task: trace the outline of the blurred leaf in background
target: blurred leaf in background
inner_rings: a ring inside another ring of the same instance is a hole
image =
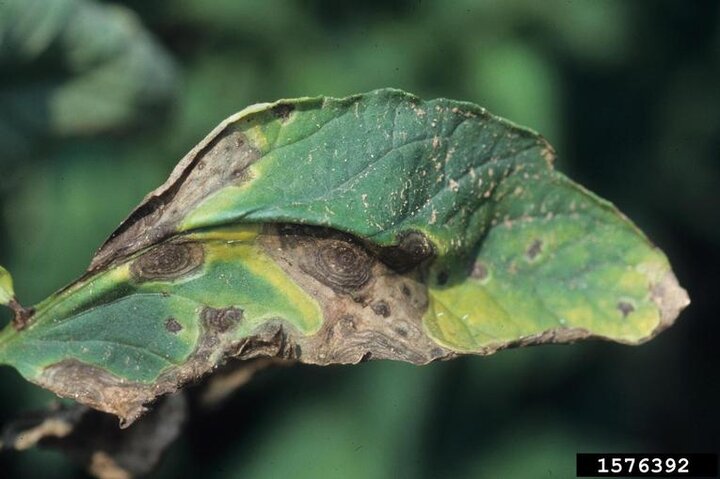
[[[128,129],[153,122],[174,97],[177,89],[177,73],[172,59],[141,25],[139,19],[128,9],[87,0],[5,0],[0,7],[0,64],[3,74],[0,80],[0,141],[4,147],[3,161],[29,152],[30,146],[47,138],[97,134]]]
[[[428,98],[447,97],[472,101],[544,134],[557,149],[560,169],[618,205],[667,253],[694,301],[673,329],[642,348],[595,344],[507,351],[488,358],[469,358],[422,367],[383,363],[333,368],[300,367],[266,372],[236,395],[226,408],[190,423],[188,432],[170,451],[157,477],[265,478],[283,474],[304,477],[567,477],[573,473],[575,452],[599,450],[720,450],[720,384],[717,376],[720,297],[720,223],[716,219],[720,204],[720,6],[717,1],[527,0],[388,1],[274,0],[168,0],[108,2],[58,0],[0,0],[0,52],[23,31],[33,39],[32,48],[0,54],[0,262],[14,274],[17,296],[31,304],[82,273],[94,249],[145,193],[161,183],[179,158],[225,117],[254,102],[318,94],[340,96],[392,85]],[[7,477],[77,477],[78,471],[58,454],[37,452],[0,456],[0,468]],[[0,423],[24,409],[43,406],[49,398],[4,368],[0,372]],[[114,82],[74,108],[68,105],[96,81]],[[27,91],[47,91],[44,85],[72,85],[61,101]],[[7,22],[20,6],[39,9],[24,20]],[[68,55],[65,45],[87,45],[87,52]],[[63,17],[66,27],[49,26]]]

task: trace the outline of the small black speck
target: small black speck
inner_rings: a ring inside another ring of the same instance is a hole
[[[620,301],[617,305],[617,309],[622,313],[623,317],[624,318],[625,318],[631,313],[635,311],[635,309],[633,305],[629,303],[624,301]]]
[[[527,249],[526,254],[529,260],[535,259],[542,251],[543,243],[540,239],[535,239]]]
[[[447,284],[449,277],[448,272],[446,271],[442,271],[437,275],[437,281],[440,286]]]
[[[371,308],[375,314],[386,318],[390,316],[391,310],[388,304],[384,301],[381,300],[372,304]]]
[[[182,325],[174,318],[171,317],[166,320],[165,325],[166,329],[170,332],[174,334],[178,333],[179,332],[183,329]]]

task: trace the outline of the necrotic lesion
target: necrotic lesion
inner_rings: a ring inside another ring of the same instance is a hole
[[[201,244],[190,242],[170,242],[155,247],[135,259],[131,265],[131,272],[136,281],[147,281],[170,280],[186,275],[200,267],[204,260],[204,250]]]
[[[314,251],[312,265],[307,272],[320,281],[335,289],[346,291],[353,291],[361,288],[370,280],[372,259],[361,247],[341,240],[327,240]]]

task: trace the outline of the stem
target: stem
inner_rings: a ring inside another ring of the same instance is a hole
[[[28,324],[29,320],[33,315],[35,311],[33,307],[27,308],[23,307],[16,299],[14,296],[7,305],[9,307],[14,311],[14,317],[12,321],[12,325],[16,331],[20,331],[26,328]]]

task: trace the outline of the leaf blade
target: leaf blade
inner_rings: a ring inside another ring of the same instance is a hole
[[[145,403],[202,376],[228,357],[278,356],[321,365],[387,358],[420,364],[468,353],[484,355],[509,347],[596,337],[632,344],[646,341],[671,324],[690,300],[673,275],[667,258],[617,209],[552,169],[553,150],[542,137],[467,103],[441,99],[424,102],[402,91],[385,89],[345,98],[302,98],[252,106],[224,121],[180,162],[167,182],[149,195],[98,251],[86,275],[41,303],[25,332],[4,331],[0,337],[0,362],[12,364],[30,381],[132,421],[143,412]]]

